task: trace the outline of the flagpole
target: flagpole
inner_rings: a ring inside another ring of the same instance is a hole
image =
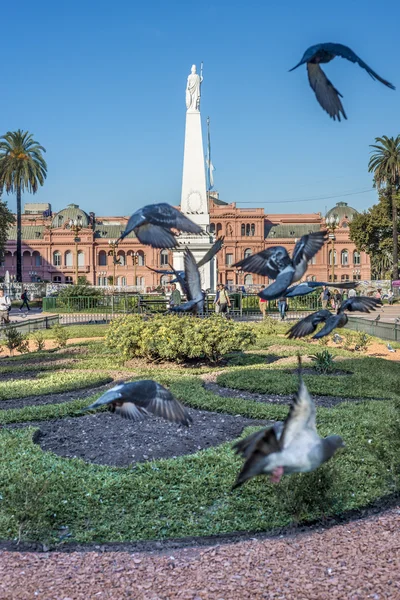
[[[208,144],[207,148],[208,156],[207,166],[208,176],[208,195],[209,195],[211,187],[211,179],[210,175],[211,175],[210,171],[211,165],[211,157],[210,136],[210,119],[211,118],[207,117],[207,126]]]

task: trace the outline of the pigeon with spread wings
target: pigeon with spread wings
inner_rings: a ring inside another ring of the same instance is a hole
[[[382,305],[382,300],[373,298],[360,296],[347,299],[338,309],[336,315],[328,310],[320,310],[308,316],[297,323],[288,331],[288,338],[300,338],[309,335],[315,331],[319,323],[325,322],[324,326],[317,334],[313,336],[313,339],[319,339],[329,334],[336,328],[342,328],[347,324],[348,318],[345,311],[355,312],[356,311],[367,313],[375,310],[377,306]]]
[[[299,384],[297,393],[291,405],[288,416],[284,423],[278,422],[272,427],[261,430],[236,443],[233,447],[245,460],[245,464],[239,474],[233,488],[239,487],[248,480],[258,475],[271,474],[271,482],[278,483],[283,475],[299,472],[309,472],[315,470],[323,463],[332,458],[336,451],[344,445],[342,438],[336,434],[322,439],[316,430],[316,412],[314,403],[301,376],[301,360],[299,356]]]
[[[246,271],[268,277],[275,280],[272,284],[258,294],[262,299],[269,300],[277,299],[283,295],[291,284],[301,279],[307,270],[308,262],[322,247],[326,240],[326,231],[317,231],[303,236],[296,244],[291,258],[286,249],[280,246],[276,246],[245,258],[234,265],[234,267],[240,268]]]
[[[374,71],[347,46],[337,43],[320,43],[307,49],[299,63],[289,71],[291,71],[306,63],[309,82],[311,87],[315,93],[317,100],[323,109],[334,119],[341,120],[341,114],[346,120],[347,117],[340,99],[342,96],[338,90],[334,87],[321,68],[319,64],[331,62],[337,55],[359,65],[375,80],[379,81],[386,86],[394,90],[395,88],[391,83],[381,77]]]
[[[186,408],[174,398],[170,391],[157,382],[150,380],[143,380],[139,381],[118,384],[106,392],[93,403],[83,410],[91,410],[105,405],[109,405],[110,410],[123,417],[135,421],[139,421],[151,414],[182,425],[189,426],[192,420]]]
[[[204,294],[201,285],[201,278],[198,266],[194,257],[189,248],[185,248],[184,255],[184,261],[185,277],[183,282],[179,281],[184,288],[187,298],[186,302],[178,306],[171,307],[171,312],[185,312],[204,313]]]
[[[313,292],[320,287],[329,286],[341,289],[354,289],[360,284],[357,282],[352,282],[334,283],[310,281],[305,281],[307,282],[302,282],[292,287],[288,288],[284,296],[289,298],[291,297],[304,296]]]
[[[160,204],[149,205],[137,210],[130,218],[124,232],[119,239],[119,241],[125,238],[130,232],[134,231],[139,241],[145,245],[149,245],[155,248],[174,248],[179,244],[171,229],[196,234],[202,233],[201,227],[190,220],[180,211],[166,203],[158,203]]]

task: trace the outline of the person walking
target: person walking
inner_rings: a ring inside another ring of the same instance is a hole
[[[218,301],[219,299],[220,289],[220,285],[222,284],[218,284],[216,288],[216,292],[214,300],[214,306],[215,312],[217,315],[220,311],[220,306]]]
[[[354,289],[356,288],[351,288],[353,289],[350,289],[348,293],[348,297],[351,298],[355,297],[357,294],[356,290]]]
[[[177,289],[176,284],[172,284],[171,289],[172,290],[170,296],[169,300],[169,304],[170,308],[172,308],[181,305],[181,294],[179,290]]]
[[[267,300],[263,298],[259,297],[259,307],[262,314],[262,319],[264,319],[266,314],[267,304]],[[265,285],[261,285],[261,291],[265,289]]]
[[[6,324],[6,325],[10,323],[9,312],[11,309],[11,301],[9,297],[5,295],[4,290],[0,289],[0,323],[1,325]]]
[[[322,303],[322,307],[323,309],[327,309],[328,303],[330,299],[331,295],[329,290],[327,286],[323,286],[323,289],[321,293],[320,298]]]
[[[389,290],[388,295],[388,302],[390,306],[393,305],[394,299],[394,294],[393,290]]]
[[[217,303],[218,303],[220,308],[219,311],[221,313],[225,316],[228,311],[228,309],[231,305],[229,295],[226,289],[223,284],[220,284],[220,290],[218,299]]]
[[[285,320],[285,316],[288,306],[286,297],[280,297],[278,301],[278,308],[280,315],[280,317],[281,321]]]
[[[20,312],[21,311],[25,304],[26,306],[28,311],[30,311],[30,308],[28,302],[28,292],[26,288],[25,288],[21,296],[22,304],[20,308]]]
[[[338,309],[341,307],[342,301],[342,296],[340,292],[336,289],[335,290],[334,296],[335,300],[335,308]]]

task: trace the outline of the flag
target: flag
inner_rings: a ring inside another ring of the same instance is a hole
[[[210,131],[210,119],[208,116],[207,120],[208,132],[208,137],[207,156],[206,160],[208,175],[208,190],[211,190],[214,186],[214,181],[213,172],[215,169],[212,163],[211,158],[211,154]]]

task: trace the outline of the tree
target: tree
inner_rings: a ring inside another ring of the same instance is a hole
[[[14,224],[15,220],[14,216],[8,208],[6,203],[1,201],[1,194],[0,197],[0,258],[2,258],[4,254],[5,247],[8,236],[8,232],[9,226]]]
[[[4,136],[0,137],[0,190],[5,189],[7,193],[16,193],[17,201],[17,263],[16,280],[22,283],[22,238],[21,215],[21,195],[26,190],[34,194],[37,192],[39,185],[43,185],[47,175],[47,166],[42,154],[46,150],[35,141],[30,133],[19,130],[15,132],[7,132]]]
[[[355,215],[350,225],[350,237],[359,251],[364,251],[370,256],[371,262],[372,279],[387,279],[391,277],[393,266],[393,222],[392,199],[392,191],[388,188],[382,188],[379,192],[379,202],[370,208],[365,212]],[[398,197],[396,207],[399,207]]]
[[[397,209],[398,197],[400,193],[400,134],[395,138],[389,138],[386,136],[375,138],[376,144],[370,146],[376,150],[371,157],[369,163],[368,170],[374,174],[374,181],[378,189],[386,188],[390,194],[392,207],[393,255],[393,268],[392,277],[395,281],[399,278],[398,259],[398,213]]]

